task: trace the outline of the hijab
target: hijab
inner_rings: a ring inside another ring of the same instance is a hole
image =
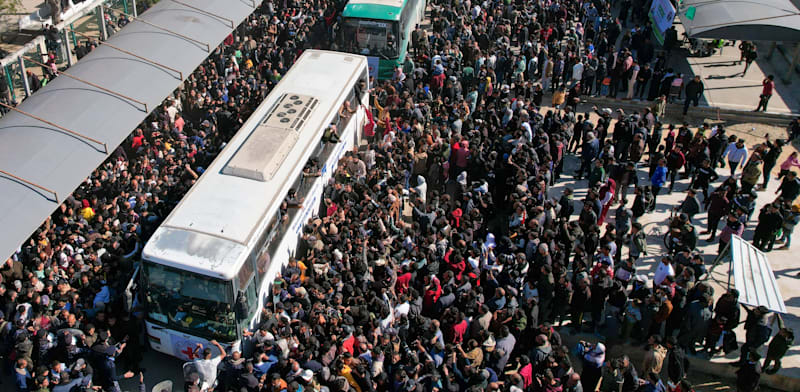
[[[597,343],[589,352],[584,355],[584,360],[590,363],[599,368],[603,365],[605,358],[605,354],[606,348],[603,343]]]

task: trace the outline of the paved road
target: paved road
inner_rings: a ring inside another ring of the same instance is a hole
[[[774,54],[775,58],[771,60],[767,58],[770,42],[757,42],[759,57],[749,68],[746,75],[742,75],[744,64],[739,64],[740,54],[738,47],[739,41],[735,41],[736,46],[725,46],[722,51],[708,57],[685,57],[687,53],[684,49],[680,51],[678,56],[672,55],[670,64],[679,72],[700,75],[705,85],[702,104],[729,109],[751,111],[756,108],[762,89],[762,80],[771,73],[775,78],[775,91],[768,105],[768,112],[788,114],[800,112],[800,91],[794,85],[782,81],[787,72],[788,64],[779,58],[780,54],[776,50]],[[680,37],[685,30],[677,17],[674,21]],[[793,74],[795,85],[799,82],[798,76]]]

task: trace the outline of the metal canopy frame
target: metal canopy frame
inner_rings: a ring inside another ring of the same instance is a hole
[[[57,75],[62,75],[106,92],[120,97],[142,105],[145,113],[149,112],[147,103],[127,96],[118,92],[111,90],[96,84],[62,71],[56,70]],[[23,56],[23,58],[34,63],[42,67],[49,68],[47,65],[42,63],[27,56]]]
[[[124,49],[118,47],[111,44],[106,41],[103,41],[102,45],[134,57],[141,60],[160,67],[174,72],[178,73],[178,79],[182,81],[183,79],[183,74],[181,71],[144,57],[133,53]],[[87,35],[76,31],[71,29],[65,29],[65,30],[81,36],[88,39],[97,39]]]
[[[108,147],[106,143],[82,134],[66,128],[54,123],[32,114],[7,104],[0,101],[0,105],[6,108],[51,126],[68,133],[79,138],[87,140],[103,146],[104,150],[103,152],[107,154],[109,152]]]
[[[20,181],[26,184],[45,191],[53,194],[55,203],[59,203],[58,195],[57,195],[56,191],[50,189],[30,181],[25,179],[3,170],[0,170],[0,174],[10,177],[15,180]]]
[[[136,21],[144,23],[150,26],[161,30],[177,36],[191,41],[206,46],[206,51],[211,54],[211,47],[209,43],[198,40],[179,33],[159,25],[155,24],[143,19],[133,15],[120,11],[115,10],[105,4],[103,7],[131,18]]]

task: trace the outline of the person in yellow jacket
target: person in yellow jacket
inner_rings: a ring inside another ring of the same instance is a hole
[[[372,142],[374,143],[383,139],[384,133],[387,129],[391,127],[391,117],[390,112],[388,107],[382,107],[378,101],[379,100],[375,97],[373,101],[374,106],[378,111],[378,115],[376,119],[377,125],[377,129],[374,134]]]
[[[747,163],[742,171],[741,184],[741,192],[744,194],[748,194],[755,186],[758,182],[762,172],[763,161],[758,153],[753,153],[753,155]]]

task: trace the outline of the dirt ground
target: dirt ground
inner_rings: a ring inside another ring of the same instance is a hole
[[[764,143],[766,134],[770,134],[771,140],[781,139],[788,140],[787,132],[785,128],[755,123],[744,123],[730,126],[726,126],[726,130],[729,134],[733,134],[745,139],[747,145],[752,149],[757,144]],[[800,144],[796,142],[784,146],[783,151],[777,162],[776,168],[774,169],[774,173],[778,173],[780,164],[793,152],[799,151]]]
[[[768,133],[773,141],[779,139],[788,140],[787,128],[757,123],[738,123],[740,124],[724,125],[728,135],[735,135],[744,139],[749,151],[754,150],[755,146],[766,141],[765,137]],[[776,166],[773,170],[773,180],[778,173],[780,164],[793,152],[797,151],[800,152],[800,140],[796,140],[795,142],[784,146],[783,151],[777,162]],[[591,111],[591,107],[580,105],[577,113],[581,114]],[[682,121],[674,121],[674,119],[667,118],[664,124],[671,124],[679,125]],[[548,106],[543,106],[541,109],[542,114],[554,109]],[[590,117],[595,124],[599,117],[596,113],[592,113]],[[703,124],[692,124],[690,126],[694,132]],[[708,119],[705,121],[713,126],[716,120]],[[616,121],[612,119],[612,127]]]

